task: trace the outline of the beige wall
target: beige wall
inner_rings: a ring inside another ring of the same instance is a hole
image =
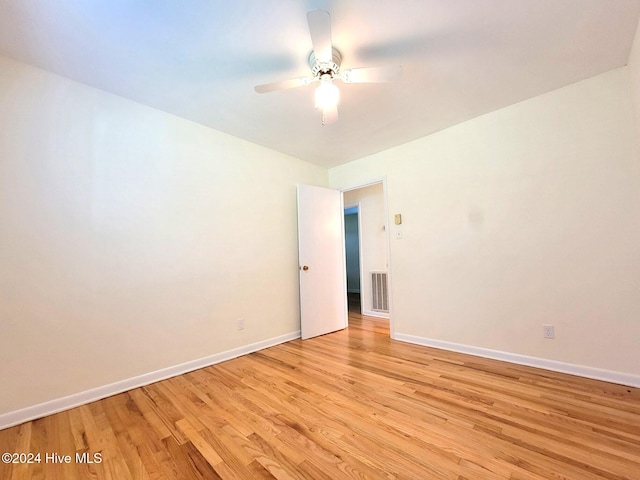
[[[296,215],[296,183],[327,185],[327,170],[8,59],[0,57],[0,374],[0,414],[299,330]],[[236,331],[236,318],[245,317],[245,330]]]
[[[363,312],[367,314],[375,314],[371,309],[372,305],[371,276],[370,271],[387,271],[387,234],[385,230],[386,223],[383,186],[381,182],[366,187],[348,191],[344,193],[344,202],[345,206],[360,204],[359,212],[361,228],[360,234],[362,247],[361,255],[362,259],[361,302]]]
[[[478,118],[399,147],[329,170],[330,186],[339,188],[386,176],[389,214],[402,213],[402,240],[394,239],[395,226],[390,222],[394,333],[463,345],[636,375],[640,374],[638,347],[640,326],[640,178],[635,174],[633,109],[630,102],[628,68],[621,68]],[[542,324],[554,324],[556,340],[542,339]]]
[[[629,68],[629,72],[630,84],[633,101],[636,125],[636,148],[638,160],[640,165],[640,21],[636,31],[635,38],[630,55],[628,64]]]

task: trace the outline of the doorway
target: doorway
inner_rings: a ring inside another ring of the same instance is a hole
[[[390,289],[388,284],[389,272],[389,242],[387,228],[387,212],[385,190],[383,180],[349,189],[343,190],[343,203],[345,207],[345,251],[347,274],[347,295],[350,313],[355,310],[363,315],[389,319]]]
[[[340,190],[300,184],[297,188],[300,307],[301,339],[306,339],[348,327],[348,320],[344,220],[344,204],[358,204],[358,217],[361,313],[352,315],[384,318],[388,321],[390,336],[394,336],[393,318],[390,314],[392,303],[389,285],[391,278],[389,268],[389,241],[386,220],[389,216],[386,200],[386,183],[384,179]],[[376,297],[376,290],[383,293],[383,301]]]

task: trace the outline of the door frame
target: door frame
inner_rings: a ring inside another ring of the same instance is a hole
[[[383,202],[384,216],[386,221],[385,228],[386,243],[387,263],[387,270],[388,292],[389,296],[388,300],[389,310],[389,324],[390,338],[395,340],[395,325],[393,311],[392,265],[389,220],[388,193],[387,180],[386,176],[377,177],[361,182],[343,187],[339,189],[342,195],[342,203],[344,211],[344,193],[350,191],[359,189],[381,183],[383,188]],[[361,247],[362,237],[361,232],[359,232],[360,249],[360,253],[361,283],[362,281],[362,251]],[[345,279],[346,277],[346,263],[345,265]],[[343,249],[344,248],[344,238],[343,240]],[[344,219],[343,221],[343,230],[344,228]],[[360,214],[358,220],[360,221]]]

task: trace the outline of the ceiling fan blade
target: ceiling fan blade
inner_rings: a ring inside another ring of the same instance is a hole
[[[338,112],[337,107],[335,104],[334,106],[327,108],[324,109],[322,115],[322,125],[326,125],[338,122]]]
[[[275,91],[288,89],[295,88],[308,85],[317,80],[316,78],[310,77],[301,77],[297,78],[281,81],[255,86],[255,91],[258,93],[267,93]]]
[[[346,83],[375,83],[390,82],[398,80],[401,76],[402,70],[402,66],[386,66],[382,67],[368,67],[345,70],[340,74],[339,78]]]
[[[328,63],[332,61],[331,25],[329,12],[321,10],[308,11],[307,16],[314,54],[317,61],[321,63]]]

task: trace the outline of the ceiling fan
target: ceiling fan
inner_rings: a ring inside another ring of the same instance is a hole
[[[339,91],[334,81],[339,80],[345,83],[375,83],[395,81],[399,78],[402,70],[402,66],[369,67],[341,70],[341,54],[331,43],[331,25],[329,12],[321,10],[315,10],[307,12],[307,17],[313,49],[309,56],[308,62],[311,69],[311,76],[302,77],[255,86],[256,93],[265,93],[304,86],[319,82],[315,92],[315,107],[322,111],[322,124],[324,125],[336,122],[338,118],[337,104],[339,99]]]

